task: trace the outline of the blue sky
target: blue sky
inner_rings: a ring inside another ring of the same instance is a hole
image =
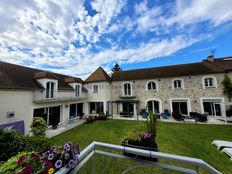
[[[157,0],[94,0],[90,1],[78,0],[67,0],[63,1],[57,0],[2,0],[0,3],[0,60],[13,63],[46,70],[85,78],[97,68],[101,66],[108,72],[117,61],[124,70],[195,62],[200,61],[209,55],[212,49],[216,50],[215,57],[232,56],[232,0],[171,0],[167,1]]]

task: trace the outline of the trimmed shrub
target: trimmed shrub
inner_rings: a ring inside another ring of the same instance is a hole
[[[29,151],[33,151],[38,153],[42,155],[43,151],[44,152],[51,147],[51,143],[50,139],[44,136],[27,136],[27,147],[26,145],[25,150]]]
[[[7,130],[0,129],[0,161],[5,161],[11,157],[16,155],[19,152],[23,151],[26,146],[26,137],[19,132],[14,130],[7,131]]]
[[[46,136],[45,131],[46,131],[48,127],[45,121],[42,117],[34,117],[32,123],[30,127],[31,129],[31,133],[32,131],[33,135],[38,136]]]

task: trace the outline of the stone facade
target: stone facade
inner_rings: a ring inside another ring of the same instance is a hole
[[[132,95],[135,96],[134,100],[139,100],[139,104],[137,109],[138,113],[141,109],[146,108],[148,101],[153,100],[160,102],[159,113],[162,113],[164,109],[169,109],[167,110],[172,111],[171,101],[175,99],[183,99],[188,101],[188,112],[194,111],[195,112],[203,113],[202,99],[219,99],[223,102],[229,99],[223,95],[222,84],[220,83],[224,80],[224,76],[223,72],[218,74],[210,74],[189,76],[170,78],[151,79],[137,80],[133,80],[129,81],[132,85]],[[113,81],[112,84],[111,101],[119,100],[122,95],[123,88],[123,84],[126,81]],[[205,77],[215,77],[216,81],[216,88],[204,88],[203,83]],[[183,80],[184,85],[184,89],[173,89],[172,84],[175,79]],[[153,91],[147,91],[147,83],[150,81],[154,81],[158,86],[157,90]],[[114,114],[116,114],[117,106],[115,103],[113,107]],[[122,107],[119,103],[119,111],[122,111]],[[232,73],[229,73],[230,78],[232,79]]]

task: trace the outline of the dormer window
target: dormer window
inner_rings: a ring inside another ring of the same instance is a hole
[[[55,83],[53,82],[47,82],[46,85],[46,98],[49,99],[55,98],[54,97],[54,93]]]
[[[132,95],[131,84],[129,83],[124,83],[123,88],[124,86],[124,95],[126,96],[128,96]]]
[[[98,85],[93,85],[93,91],[94,93],[98,93],[99,87],[98,89]]]
[[[217,87],[216,84],[216,78],[214,77],[204,77],[203,80],[203,86],[204,90],[206,88],[216,88]]]
[[[147,83],[147,91],[152,91],[157,90],[157,83],[153,81],[151,81]]]
[[[80,85],[75,85],[75,97],[80,97],[80,89],[81,89]]]
[[[173,90],[178,89],[184,89],[184,83],[182,79],[176,79],[172,81],[172,88]]]

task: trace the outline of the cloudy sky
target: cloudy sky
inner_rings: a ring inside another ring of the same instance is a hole
[[[123,69],[129,69],[160,66],[200,61],[210,54],[210,49],[216,49],[216,57],[227,56],[232,56],[232,0],[172,0],[166,1],[160,0],[92,0],[33,0],[0,0],[0,60],[13,63],[60,73],[77,76],[84,78],[101,65],[108,73],[115,62],[120,63]]]

